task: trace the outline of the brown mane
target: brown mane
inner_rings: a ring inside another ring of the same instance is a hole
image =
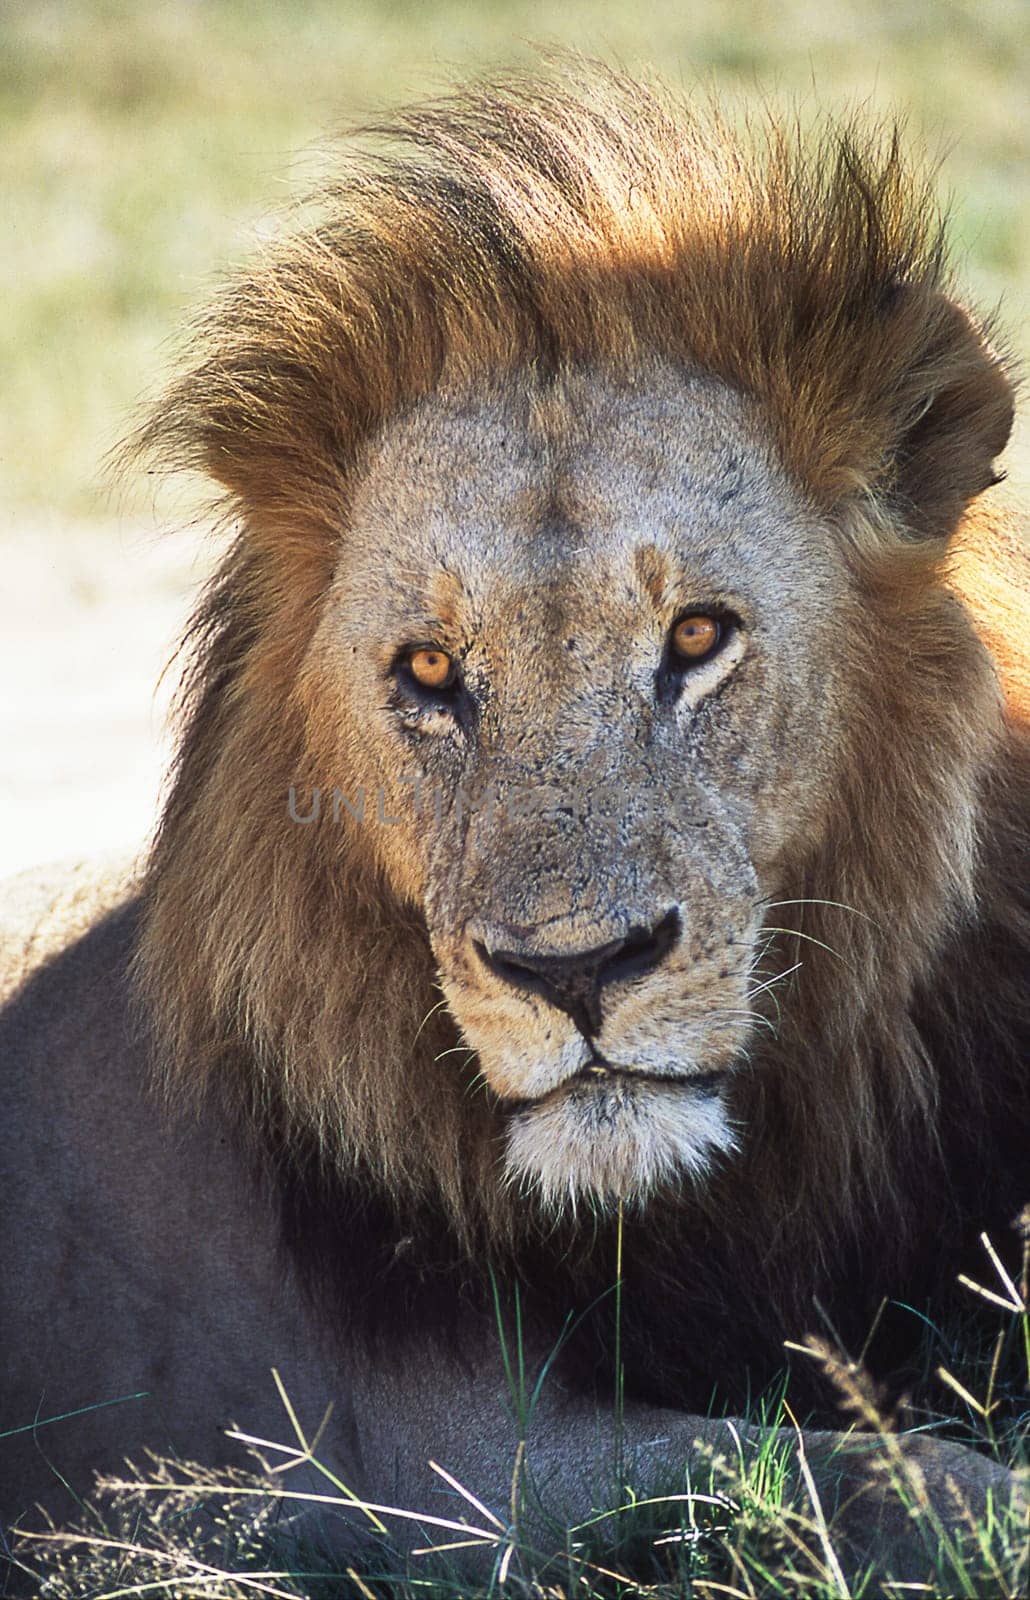
[[[398,1206],[440,1206],[466,1247],[527,1233],[529,1209],[498,1184],[495,1114],[462,1073],[430,1069],[456,1036],[438,1001],[425,927],[339,834],[288,825],[286,790],[318,780],[294,686],[347,521],[348,493],[367,441],[386,420],[431,391],[530,365],[544,376],[572,364],[627,370],[650,355],[711,372],[757,399],[796,483],[840,528],[869,595],[870,651],[856,659],[851,791],[840,795],[837,833],[821,858],[796,862],[794,896],[824,903],[778,909],[776,923],[809,938],[806,986],[748,1093],[755,1148],[697,1204],[697,1236],[736,1239],[744,1260],[757,1215],[770,1238],[768,1294],[787,1304],[801,1249],[815,1279],[858,1228],[878,1218],[896,1256],[915,1230],[913,1163],[941,1154],[974,1170],[995,1137],[983,1096],[985,1073],[1027,1126],[1018,1049],[1028,920],[1011,887],[1025,780],[1017,777],[1015,717],[1004,723],[994,673],[948,586],[947,541],[961,522],[953,583],[993,597],[983,620],[1016,698],[1018,549],[965,506],[994,479],[983,467],[1006,440],[1012,405],[1001,359],[949,298],[941,224],[927,185],[905,167],[895,137],[832,129],[808,144],[789,126],[738,143],[705,106],[696,112],[597,70],[585,90],[514,83],[415,111],[380,132],[391,153],[355,156],[323,196],[323,220],[246,270],[198,324],[188,368],[144,428],[141,444],[211,475],[223,488],[240,532],[193,624],[187,721],[173,787],[149,868],[140,972],[168,1058],[168,1091],[178,1103],[219,1086],[268,1127],[285,1162],[297,1151]],[[875,662],[875,634],[886,618],[904,618],[910,655],[888,672]]]

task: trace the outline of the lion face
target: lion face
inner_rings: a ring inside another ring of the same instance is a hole
[[[779,465],[753,405],[713,380],[654,366],[624,380],[583,374],[542,390],[528,376],[462,399],[435,398],[392,424],[371,450],[349,513],[347,537],[301,684],[310,723],[321,729],[322,782],[343,791],[341,823],[359,830],[400,895],[423,909],[447,1002],[505,1118],[508,1170],[557,1204],[584,1195],[637,1198],[670,1177],[701,1174],[739,1138],[727,1097],[758,1027],[769,1024],[761,1000],[782,977],[763,931],[799,847],[816,838],[831,800],[849,651],[862,648],[862,617],[841,549]]]

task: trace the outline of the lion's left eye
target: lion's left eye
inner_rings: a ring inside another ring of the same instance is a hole
[[[698,664],[714,654],[723,640],[725,628],[721,619],[708,614],[698,613],[688,615],[680,619],[672,628],[670,639],[671,650],[674,658],[686,665]]]

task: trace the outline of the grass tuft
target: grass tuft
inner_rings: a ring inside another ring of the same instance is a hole
[[[526,1369],[518,1316],[507,1334],[498,1296],[498,1329],[521,1436],[508,1504],[491,1507],[440,1463],[432,1466],[454,1495],[452,1517],[363,1501],[317,1459],[322,1428],[308,1438],[276,1374],[291,1437],[281,1443],[233,1433],[254,1455],[254,1472],[213,1470],[155,1458],[143,1470],[103,1483],[96,1512],[78,1528],[22,1536],[18,1553],[44,1600],[118,1600],[137,1595],[233,1600],[259,1595],[324,1600],[360,1595],[366,1600],[485,1600],[503,1593],[521,1600],[687,1600],[691,1598],[853,1600],[895,1594],[1008,1597],[1026,1592],[1030,1573],[1025,1505],[995,1506],[978,1520],[954,1479],[928,1490],[927,1437],[949,1433],[1020,1476],[1030,1496],[1030,1299],[1030,1211],[1020,1219],[1024,1253],[1019,1275],[1009,1274],[989,1239],[983,1241],[992,1283],[968,1282],[969,1295],[996,1312],[1000,1326],[986,1337],[971,1321],[940,1329],[926,1318],[922,1382],[894,1408],[863,1366],[821,1338],[793,1347],[818,1362],[838,1393],[843,1426],[856,1429],[838,1459],[868,1461],[870,1475],[888,1486],[893,1524],[909,1525],[924,1553],[928,1580],[889,1582],[853,1540],[854,1520],[839,1523],[825,1458],[816,1471],[810,1458],[819,1438],[800,1427],[789,1404],[789,1383],[778,1397],[756,1405],[749,1420],[767,1429],[757,1452],[740,1445],[732,1458],[701,1446],[663,1494],[640,1495],[630,1483],[580,1525],[566,1526],[550,1514],[527,1465],[533,1409],[554,1357],[536,1375]],[[363,1530],[360,1559],[336,1566],[324,1556],[341,1518]],[[403,1556],[390,1532],[416,1524],[415,1552]],[[472,1582],[464,1564],[472,1551],[480,1577]]]

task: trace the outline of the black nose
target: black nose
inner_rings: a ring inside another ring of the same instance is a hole
[[[659,964],[679,939],[680,918],[673,908],[650,928],[632,927],[626,936],[575,954],[543,954],[521,948],[489,948],[478,939],[473,942],[478,956],[493,973],[520,989],[540,995],[568,1014],[586,1037],[594,1036],[601,1030],[601,990],[610,984],[649,972]]]

